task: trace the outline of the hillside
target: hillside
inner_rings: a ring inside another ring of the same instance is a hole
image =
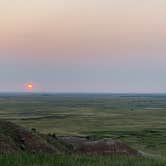
[[[27,129],[10,122],[1,120],[0,123],[0,153],[2,154],[15,153],[25,152],[30,153],[47,153],[58,154],[71,153],[80,154],[101,155],[111,155],[120,154],[127,155],[136,156],[140,155],[138,151],[121,142],[117,140],[107,139],[95,140],[91,140],[87,138],[83,137],[57,137],[54,135],[43,135],[36,132],[30,131]]]

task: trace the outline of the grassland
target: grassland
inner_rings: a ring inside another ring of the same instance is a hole
[[[166,95],[142,94],[143,95],[131,94],[126,95],[122,94],[71,94],[0,94],[0,118],[9,120],[29,128],[34,128],[43,133],[55,133],[58,135],[86,135],[97,138],[105,137],[118,138],[135,148],[147,152],[158,154],[165,158],[166,154]]]
[[[165,166],[166,164],[166,163],[163,159],[163,161],[155,159],[136,158],[130,157],[131,158],[125,157],[112,157],[104,156],[98,157],[92,156],[94,157],[82,156],[75,156],[59,155],[53,156],[55,155],[50,156],[46,155],[36,155],[24,154],[22,155],[14,155],[0,156],[0,164],[4,166],[70,166],[68,165],[73,166]]]

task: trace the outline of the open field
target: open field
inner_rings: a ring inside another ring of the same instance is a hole
[[[166,154],[166,95],[142,94],[141,95],[135,94],[96,94],[25,94],[0,94],[0,118],[12,121],[20,125],[30,128],[34,128],[43,133],[54,133],[57,135],[86,135],[97,138],[106,137],[117,138],[125,142],[135,148],[147,152],[158,154],[165,158]]]
[[[114,166],[165,166],[166,164],[166,162],[155,159],[133,158],[133,157],[127,158],[129,157],[107,157],[109,156],[101,157],[93,157],[83,156],[59,155],[53,156],[55,155],[50,156],[46,155],[34,155],[24,154],[22,155],[16,155],[0,156],[0,161],[1,165],[6,166],[70,166],[111,166],[109,165]]]

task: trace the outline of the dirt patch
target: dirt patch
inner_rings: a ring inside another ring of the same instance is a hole
[[[67,144],[71,144],[73,147],[73,151],[76,153],[82,154],[95,155],[124,155],[137,156],[141,154],[136,150],[121,142],[121,141],[110,139],[104,139],[95,141],[89,140],[83,137],[59,137],[59,139],[63,141]]]

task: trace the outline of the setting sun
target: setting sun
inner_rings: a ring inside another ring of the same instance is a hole
[[[33,89],[33,84],[32,83],[29,83],[26,85],[26,89],[31,90]]]

